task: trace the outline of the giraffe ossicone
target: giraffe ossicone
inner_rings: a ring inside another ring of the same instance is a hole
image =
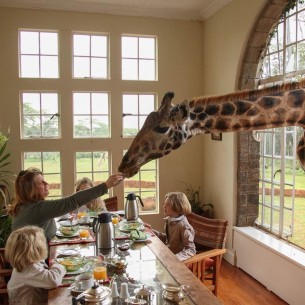
[[[189,101],[185,100],[181,104],[173,105],[172,100],[174,95],[171,91],[165,94],[158,110],[150,113],[124,156],[118,169],[126,177],[131,177],[136,174],[143,165],[152,160],[157,159],[169,154],[173,150],[177,149],[190,138],[196,135],[216,132],[220,133],[242,131],[247,131],[289,126],[296,126],[305,127],[305,80],[298,82],[290,83],[259,90],[242,91],[220,96],[198,97]],[[297,146],[297,154],[303,169],[305,166],[305,141],[304,133]]]

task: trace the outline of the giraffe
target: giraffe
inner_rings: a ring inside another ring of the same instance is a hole
[[[141,166],[152,160],[157,159],[169,154],[173,150],[177,149],[193,136],[209,133],[220,133],[242,131],[249,131],[288,126],[298,126],[305,127],[305,79],[300,82],[294,82],[263,89],[242,91],[220,96],[197,97],[189,101],[185,100],[180,104],[174,106],[171,102],[174,96],[173,91],[165,94],[158,110],[150,113],[124,156],[118,169],[127,178],[131,177],[137,173]],[[301,164],[305,169],[305,137],[304,133],[297,146],[297,154]]]

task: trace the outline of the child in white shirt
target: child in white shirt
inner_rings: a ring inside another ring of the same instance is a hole
[[[10,263],[13,268],[12,274],[7,286],[9,297],[9,305],[46,305],[48,300],[48,289],[54,288],[60,285],[66,272],[65,267],[55,262],[50,269],[44,261],[47,257],[48,253],[47,244],[43,229],[35,226],[26,226],[12,232],[7,241],[5,249],[5,258]]]

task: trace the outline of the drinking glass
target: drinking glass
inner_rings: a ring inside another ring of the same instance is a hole
[[[112,221],[113,225],[115,225],[116,226],[119,222],[119,215],[115,214],[113,214],[112,217]]]
[[[93,270],[94,279],[100,281],[108,280],[107,279],[107,265],[104,263],[99,263],[97,264],[96,264]]]

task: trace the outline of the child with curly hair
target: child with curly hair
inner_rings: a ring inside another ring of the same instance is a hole
[[[50,269],[44,261],[47,257],[48,253],[47,244],[43,229],[35,226],[26,226],[12,232],[7,241],[5,249],[5,258],[10,263],[13,268],[12,274],[7,286],[10,305],[46,305],[48,297],[48,289],[54,288],[60,285],[66,272],[65,267],[55,262]]]

